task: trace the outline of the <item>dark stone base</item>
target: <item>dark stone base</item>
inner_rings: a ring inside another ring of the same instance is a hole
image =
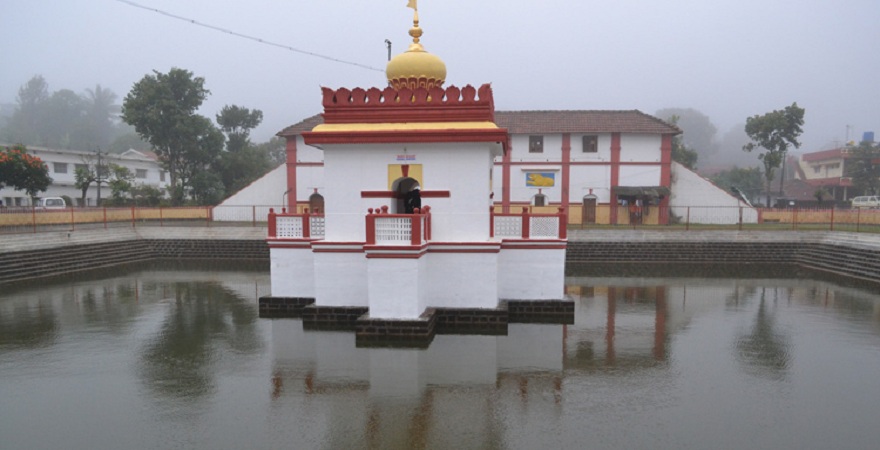
[[[356,346],[361,347],[402,347],[427,348],[434,338],[437,318],[434,310],[429,308],[418,319],[408,320],[380,319],[370,318],[367,313],[357,319],[355,324],[356,338]]]
[[[355,331],[357,347],[382,347],[427,348],[437,334],[507,335],[508,323],[535,323],[574,324],[574,302],[564,300],[509,300],[500,302],[498,308],[427,308],[418,319],[388,319],[370,318],[367,307],[330,307],[311,304],[310,299],[280,298],[265,297],[261,301],[261,317],[281,317],[280,313],[271,311],[286,311],[287,317],[302,316],[304,328],[310,330],[334,330]],[[267,310],[264,316],[264,302]]]
[[[507,335],[508,313],[506,308],[500,307],[495,309],[467,308],[438,308],[434,309],[437,319],[436,334],[468,334],[491,335]]]
[[[507,309],[509,317],[509,323],[537,323],[570,324],[574,324],[574,302],[569,300],[505,300],[501,302],[501,307]]]
[[[356,320],[368,312],[368,307],[346,307],[318,306],[313,304],[303,308],[302,312],[303,326],[306,329],[319,330],[337,330],[354,331]]]
[[[303,308],[316,302],[314,298],[292,297],[282,297],[264,296],[259,299],[259,317],[266,318],[301,317],[303,313]]]

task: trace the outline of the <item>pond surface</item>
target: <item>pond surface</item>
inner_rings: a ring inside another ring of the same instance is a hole
[[[721,448],[874,449],[880,440],[880,297],[875,286],[860,286],[792,269],[772,270],[728,267],[659,272],[628,265],[611,268],[568,267],[567,291],[576,303],[575,325],[510,325],[508,336],[438,335],[428,349],[356,348],[353,332],[304,331],[298,319],[259,319],[256,298],[270,293],[267,267],[159,262],[5,288],[0,297],[0,449],[331,448]]]

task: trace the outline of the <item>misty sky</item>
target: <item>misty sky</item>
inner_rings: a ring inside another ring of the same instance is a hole
[[[880,132],[880,1],[876,0],[541,0],[418,0],[424,47],[447,62],[447,85],[493,83],[497,109],[637,109],[650,113],[666,107],[696,108],[709,116],[722,134],[749,116],[785,107],[795,101],[806,110],[802,151],[815,151],[843,141],[850,125],[849,139],[859,139],[864,131]],[[4,38],[0,40],[0,103],[15,104],[18,88],[38,73],[46,77],[50,92],[67,88],[79,93],[98,84],[117,93],[120,103],[133,84],[153,70],[164,72],[178,66],[204,78],[211,94],[200,112],[211,118],[225,105],[234,104],[264,111],[264,122],[251,137],[262,142],[284,127],[321,111],[319,87],[383,87],[387,54],[384,39],[392,40],[394,55],[407,48],[412,15],[404,0],[131,0],[142,5],[295,48],[377,68],[372,70],[313,57],[225,34],[113,0],[0,0],[0,17]]]

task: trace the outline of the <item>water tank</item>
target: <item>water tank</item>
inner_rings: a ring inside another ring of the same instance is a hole
[[[872,131],[867,131],[863,133],[863,137],[862,141],[865,142],[869,142],[873,143],[874,141],[874,132]]]

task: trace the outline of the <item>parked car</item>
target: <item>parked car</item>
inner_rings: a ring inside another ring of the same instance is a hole
[[[853,198],[851,202],[852,208],[861,209],[876,208],[880,208],[880,196],[858,196]]]
[[[39,199],[38,208],[45,209],[64,209],[68,207],[65,201],[62,197],[48,197]]]

